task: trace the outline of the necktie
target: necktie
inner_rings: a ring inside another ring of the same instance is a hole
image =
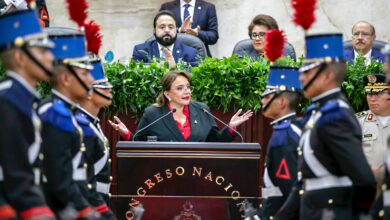
[[[159,57],[163,58],[167,58],[165,57],[164,48],[166,47],[162,47],[161,50],[161,56]],[[169,51],[171,50],[169,48],[165,48]]]
[[[185,4],[184,7],[185,7],[184,12],[184,17],[183,22],[189,15],[190,17],[190,14],[188,8],[192,5],[188,4]]]

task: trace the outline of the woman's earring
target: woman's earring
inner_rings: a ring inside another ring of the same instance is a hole
[[[171,102],[173,100],[170,98],[168,98],[168,101]]]

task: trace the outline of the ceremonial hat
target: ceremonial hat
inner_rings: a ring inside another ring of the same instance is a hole
[[[93,66],[93,70],[91,70],[91,73],[94,79],[93,86],[94,88],[111,89],[112,87],[105,75],[101,60],[97,55],[91,53],[90,55],[90,59],[91,63]]]
[[[301,90],[301,84],[299,80],[299,69],[295,67],[277,66],[272,66],[271,65],[270,70],[268,77],[268,82],[265,90],[262,95],[263,96],[273,93],[278,92],[288,91],[293,92],[300,92]]]
[[[343,47],[342,34],[338,33],[329,33],[327,34],[322,34],[312,35],[306,36],[305,40],[306,46],[306,54],[305,58],[303,62],[303,66],[300,68],[300,72],[304,72],[311,69],[316,67],[323,63],[327,63],[340,62],[344,61],[344,52]]]
[[[0,16],[0,30],[2,30],[0,37],[0,51],[1,51],[17,47],[30,46],[35,46],[42,47],[51,48],[55,45],[47,38],[47,34],[42,31],[37,14],[34,10],[22,10],[4,14]]]
[[[46,28],[45,32],[49,34],[49,39],[55,43],[55,47],[51,49],[55,58],[55,62],[80,68],[85,69],[92,70],[93,68],[89,61],[89,57],[86,48],[85,35],[75,29],[58,27],[52,28]]]
[[[385,75],[381,74],[373,74],[369,75],[364,78],[365,88],[365,92],[368,94],[373,93],[377,93],[390,88],[390,86],[386,83],[386,79]]]

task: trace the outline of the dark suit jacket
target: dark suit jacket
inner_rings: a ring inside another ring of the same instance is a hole
[[[379,50],[372,48],[372,52],[371,55],[372,59],[378,60],[382,63],[384,63],[385,59],[385,56]],[[344,50],[344,55],[346,62],[353,63],[354,61],[354,50],[353,48],[349,48]]]
[[[153,57],[160,58],[160,50],[159,52],[158,44],[156,40],[152,40],[154,41],[147,42],[140,44],[136,45],[133,50],[133,53],[132,58],[137,61],[143,61],[146,63],[151,63],[153,58]],[[197,50],[191,47],[187,46],[180,42],[181,41],[176,40],[172,53],[176,62],[177,62],[181,59],[186,62],[194,66],[198,64],[197,54]]]
[[[203,103],[197,102],[190,102],[189,107],[191,133],[188,142],[229,142],[234,140],[234,136],[231,135],[227,127],[221,130],[219,130],[214,119],[208,114],[201,110],[202,107],[209,111],[208,106]],[[134,139],[143,141],[147,140],[147,136],[157,136],[157,141],[164,141],[185,142],[184,138],[175,121],[172,114],[165,117],[149,127],[135,135]],[[162,107],[150,106],[146,108],[138,126],[137,131],[144,128],[165,114],[169,113],[169,109],[166,105]]]
[[[250,57],[254,59],[258,59],[260,58],[259,54],[255,49],[251,43],[248,47],[243,50],[241,50],[236,53],[235,54],[240,57],[244,57],[245,56]],[[284,56],[290,56],[294,61],[296,60],[296,56],[295,51],[291,44],[289,46],[287,42],[284,48]],[[286,49],[287,48],[289,49]]]
[[[203,41],[206,47],[208,56],[212,56],[211,55],[208,45],[212,45],[216,43],[219,37],[218,32],[218,22],[216,12],[215,5],[202,0],[197,0],[195,4],[192,27],[190,28],[196,28],[199,24],[200,28],[200,32],[198,33],[198,37]],[[177,25],[179,28],[182,24],[181,15],[180,0],[177,0],[165,3],[161,6],[160,10],[167,10],[173,12],[175,16]]]

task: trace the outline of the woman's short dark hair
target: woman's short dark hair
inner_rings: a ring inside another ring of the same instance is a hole
[[[190,83],[190,77],[188,73],[183,71],[170,71],[162,77],[161,81],[162,91],[159,95],[156,100],[155,106],[162,107],[168,101],[166,97],[164,96],[164,92],[170,90],[173,83],[179,75],[185,77]]]
[[[156,28],[156,23],[159,17],[165,15],[172,17],[175,22],[175,23],[177,27],[176,20],[174,14],[170,11],[166,10],[162,10],[158,12],[154,18],[153,25],[154,28]]]
[[[260,15],[255,16],[252,20],[249,26],[248,27],[248,35],[251,36],[254,26],[259,25],[263,25],[267,27],[269,29],[279,29],[277,22],[274,18],[268,15],[262,14],[258,14]]]

